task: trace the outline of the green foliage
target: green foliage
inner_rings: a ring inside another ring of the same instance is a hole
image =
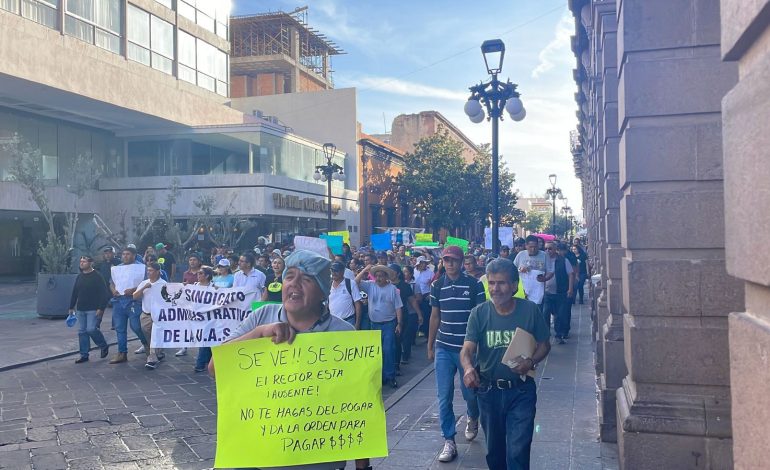
[[[69,265],[72,249],[68,247],[63,238],[49,231],[45,241],[40,240],[38,251],[42,264],[42,272],[52,274],[63,274],[69,272]]]
[[[462,156],[463,145],[443,133],[421,139],[415,146],[415,152],[405,155],[406,167],[397,179],[401,194],[401,198],[427,219],[427,224],[435,230],[440,227],[452,228],[473,226],[477,221],[485,226],[491,211],[491,155],[489,145],[483,145],[472,163],[467,165]],[[515,209],[516,197],[512,187],[516,177],[501,163],[499,169],[500,182],[499,187],[499,207],[501,220],[511,222],[517,214]]]
[[[9,171],[12,179],[29,191],[31,200],[37,205],[48,226],[48,231],[45,240],[40,242],[38,253],[42,261],[44,273],[59,274],[68,272],[70,261],[74,246],[75,233],[79,218],[78,203],[88,189],[94,188],[102,173],[101,168],[94,160],[90,153],[78,155],[67,176],[66,190],[75,196],[72,210],[64,214],[63,236],[56,232],[55,213],[50,209],[49,196],[46,191],[46,183],[43,178],[42,167],[43,156],[41,151],[16,135],[11,143],[4,145],[4,150],[11,155]]]
[[[523,224],[523,228],[527,231],[533,233],[542,233],[550,228],[551,217],[550,214],[543,212],[529,211],[526,215]]]

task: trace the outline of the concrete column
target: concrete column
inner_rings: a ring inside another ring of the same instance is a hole
[[[629,372],[617,394],[618,436],[621,469],[730,469],[732,462],[727,314],[742,308],[743,287],[726,273],[724,251],[721,98],[737,81],[737,66],[721,63],[719,0],[619,0],[617,29],[619,77],[618,100],[621,247],[626,250],[622,260],[625,362]]]
[[[297,28],[292,27],[289,31],[291,44],[291,55],[294,62],[294,66],[291,72],[290,93],[295,93],[300,91],[300,71],[299,67],[301,50],[300,49],[300,35]]]
[[[605,229],[602,235],[605,242],[606,278],[606,320],[599,325],[603,364],[602,373],[599,377],[600,415],[600,436],[603,441],[615,442],[617,438],[616,415],[616,390],[622,386],[622,380],[627,374],[624,358],[623,336],[622,273],[622,258],[625,252],[620,243],[620,215],[618,114],[617,91],[618,86],[617,71],[617,25],[615,1],[607,1],[593,4],[597,62],[600,66],[597,71],[597,78],[601,87],[601,98],[603,141],[602,149],[603,171],[599,176],[603,186]]]
[[[770,369],[768,362],[770,351],[770,255],[764,250],[753,250],[757,245],[757,235],[764,241],[770,222],[770,213],[765,209],[770,201],[767,191],[770,166],[767,154],[770,143],[770,109],[768,105],[770,68],[770,0],[748,2],[737,0],[721,0],[721,32],[723,57],[727,61],[736,61],[741,75],[738,82],[722,100],[725,191],[726,253],[728,273],[745,282],[745,309],[738,309],[729,316],[729,352],[731,372],[733,451],[735,469],[767,468],[770,457],[770,448],[767,444],[767,437],[770,433],[770,421],[767,414],[770,409]]]

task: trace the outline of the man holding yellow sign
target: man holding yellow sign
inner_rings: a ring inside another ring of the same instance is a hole
[[[368,457],[387,455],[387,445],[384,408],[381,397],[381,350],[379,336],[374,332],[354,332],[350,324],[329,314],[324,304],[330,289],[330,261],[312,252],[299,250],[288,257],[283,275],[282,304],[267,305],[253,312],[231,335],[228,343],[212,348],[214,357],[208,368],[214,375],[216,363],[218,413],[216,467],[248,467],[329,470],[345,467],[345,460],[356,459],[356,469],[370,468]],[[311,337],[298,333],[323,333]]]

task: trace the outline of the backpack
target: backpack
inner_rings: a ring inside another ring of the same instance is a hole
[[[347,290],[350,296],[354,304],[355,302],[355,300],[352,294],[351,280],[348,278],[344,278],[346,290]]]

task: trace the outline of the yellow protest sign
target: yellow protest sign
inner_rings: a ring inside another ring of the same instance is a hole
[[[340,461],[388,456],[385,415],[381,392],[381,376],[382,360],[380,333],[375,331],[309,333],[297,335],[293,344],[273,344],[270,338],[227,343],[212,348],[216,371],[217,409],[217,442],[215,467],[269,467]]]
[[[343,243],[350,245],[350,235],[349,231],[345,230],[347,231],[336,231],[328,232],[329,237],[330,236],[342,236],[343,238]]]
[[[429,233],[416,233],[415,236],[415,241],[418,242],[433,242],[433,235]]]

